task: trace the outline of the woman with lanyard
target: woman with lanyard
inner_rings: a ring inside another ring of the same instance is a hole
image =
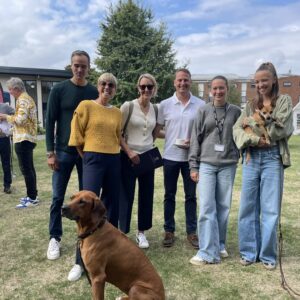
[[[232,128],[239,116],[241,112],[238,106],[227,103],[228,83],[226,78],[222,76],[217,76],[212,79],[211,86],[212,101],[200,108],[194,124],[191,140],[189,157],[190,175],[192,180],[199,183],[199,195],[200,199],[199,203],[200,211],[198,226],[199,249],[196,255],[190,259],[190,263],[196,265],[201,265],[207,263],[219,263],[221,258],[229,257],[225,247],[228,220],[231,203],[233,183],[236,171],[236,167],[239,157],[239,152],[233,140],[232,133]]]

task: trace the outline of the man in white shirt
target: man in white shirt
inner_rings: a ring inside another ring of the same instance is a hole
[[[192,95],[190,91],[192,82],[189,70],[182,68],[176,71],[174,85],[176,91],[173,96],[161,102],[159,106],[157,125],[155,131],[157,135],[164,127],[165,134],[164,157],[164,185],[165,189],[164,202],[164,226],[165,234],[163,242],[164,247],[172,247],[175,239],[174,235],[175,229],[175,199],[177,188],[177,183],[180,173],[182,174],[185,196],[186,231],[188,240],[194,248],[198,248],[199,244],[196,232],[197,230],[197,216],[196,212],[197,208],[196,195],[196,183],[191,180],[188,159],[188,155],[189,145],[193,123],[198,110],[206,102]]]

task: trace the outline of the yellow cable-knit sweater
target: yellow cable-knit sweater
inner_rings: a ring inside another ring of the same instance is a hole
[[[119,109],[113,106],[107,107],[101,105],[92,100],[84,100],[79,104],[74,113],[71,125],[71,132],[69,142],[69,146],[83,146],[83,151],[112,154],[120,153],[120,146],[121,124],[122,117]]]

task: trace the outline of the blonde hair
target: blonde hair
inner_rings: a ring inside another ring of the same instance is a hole
[[[156,80],[154,76],[148,73],[145,73],[141,75],[140,76],[137,82],[137,87],[139,87],[140,83],[140,81],[144,78],[148,79],[148,80],[152,81],[152,82],[154,86],[153,93],[153,97],[156,97],[157,93],[158,87]]]
[[[98,79],[98,85],[103,81],[108,81],[112,82],[115,86],[116,89],[117,87],[117,80],[115,76],[111,73],[103,73],[103,75],[102,73]]]

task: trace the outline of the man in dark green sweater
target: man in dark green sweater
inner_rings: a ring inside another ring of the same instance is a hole
[[[66,80],[55,85],[52,89],[49,96],[47,108],[46,125],[47,164],[53,170],[52,183],[52,204],[50,210],[49,232],[50,236],[50,240],[46,257],[50,260],[58,259],[60,255],[60,242],[62,234],[62,222],[61,211],[67,186],[70,178],[71,173],[75,165],[77,169],[79,185],[79,190],[82,190],[82,162],[75,147],[69,147],[68,144],[70,133],[70,126],[74,111],[78,105],[82,100],[95,99],[99,96],[96,88],[87,82],[86,78],[90,68],[90,57],[85,51],[77,50],[71,54],[71,68],[73,76],[70,80]],[[79,279],[82,271],[78,261],[69,273],[68,280],[73,281]]]

